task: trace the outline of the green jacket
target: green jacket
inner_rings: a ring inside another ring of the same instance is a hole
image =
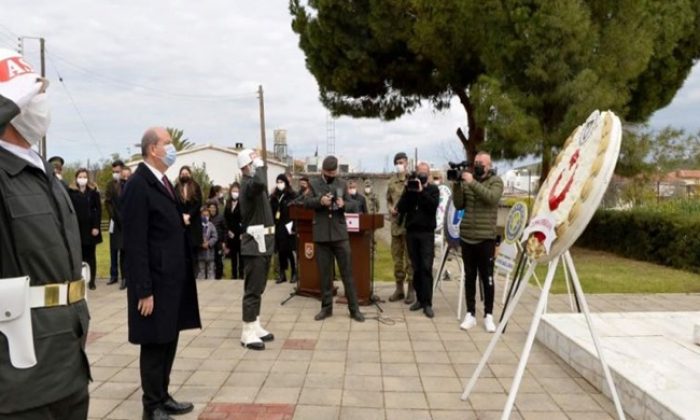
[[[81,245],[76,215],[66,190],[54,175],[52,166],[44,162],[45,172],[0,147],[0,280],[29,275],[31,287],[76,280],[81,278]],[[17,369],[10,364],[6,337],[0,333],[0,414],[22,411],[54,402],[86,388],[89,380],[89,367],[84,348],[88,332],[89,316],[87,304],[85,300],[71,305],[31,309],[32,325],[37,363],[33,368]]]
[[[327,183],[323,177],[319,176],[310,180],[311,192],[305,196],[304,204],[306,208],[313,209],[315,212],[313,223],[313,238],[314,242],[331,242],[349,240],[346,223],[345,212],[352,213],[359,211],[359,204],[349,196],[345,181],[337,177],[331,183]],[[320,201],[322,197],[327,194],[331,194],[335,197],[342,197],[345,205],[342,209],[335,206],[331,208],[322,205]]]
[[[391,236],[399,236],[405,234],[405,221],[401,219],[397,213],[396,217],[391,215],[391,209],[397,207],[399,201],[405,187],[406,177],[406,173],[393,173],[388,182],[386,197],[387,207],[391,220]]]
[[[464,209],[464,215],[460,225],[460,236],[462,240],[477,241],[491,239],[495,239],[497,235],[497,216],[498,204],[503,192],[503,181],[497,176],[491,172],[483,180],[470,183],[456,182],[453,186],[453,202],[457,210]]]

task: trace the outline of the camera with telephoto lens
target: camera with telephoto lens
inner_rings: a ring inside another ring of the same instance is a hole
[[[448,162],[450,169],[447,170],[447,181],[460,181],[462,172],[466,171],[470,171],[472,164],[466,160],[458,163],[452,162]]]
[[[418,192],[420,189],[420,180],[419,180],[417,172],[413,171],[407,177],[406,190],[410,192]]]

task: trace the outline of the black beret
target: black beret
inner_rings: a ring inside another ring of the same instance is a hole
[[[49,159],[48,158],[48,162],[52,164],[56,162],[60,163],[61,166],[65,165],[64,164],[64,160],[62,157],[58,156],[54,156]]]
[[[337,170],[338,166],[338,161],[336,157],[331,155],[328,155],[323,161],[322,165],[322,169],[328,171],[332,171]]]
[[[409,160],[405,152],[398,152],[394,157],[394,161],[393,159],[394,164],[396,164],[398,160],[403,159]]]

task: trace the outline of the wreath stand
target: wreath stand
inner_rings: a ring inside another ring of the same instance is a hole
[[[604,358],[599,339],[592,322],[588,305],[584,294],[569,249],[561,255],[557,256],[548,263],[548,269],[528,334],[501,418],[503,420],[509,420],[517,394],[542,316],[546,310],[548,294],[551,288],[555,273],[561,258],[563,263],[564,270],[568,270],[577,300],[579,301],[595,346],[619,419],[624,420],[625,416],[610,370]],[[466,401],[474,388],[482,371],[495,347],[527,286],[529,279],[533,276],[537,263],[528,258],[526,271],[522,282],[518,281],[517,289],[510,305],[506,308],[504,316],[471,378],[466,386],[461,398]]]

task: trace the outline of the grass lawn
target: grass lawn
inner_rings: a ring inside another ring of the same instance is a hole
[[[700,274],[689,272],[654,264],[620,257],[609,253],[581,248],[574,248],[571,252],[574,263],[585,293],[700,293]],[[563,271],[560,264],[552,286],[552,293],[566,293]],[[546,265],[541,265],[536,271],[541,283],[543,282],[547,269]]]
[[[679,270],[644,262],[619,257],[612,254],[580,248],[574,248],[571,253],[585,293],[700,293],[700,274]],[[375,280],[393,282],[393,265],[388,244],[378,239],[377,244],[377,255],[375,263]],[[109,278],[109,233],[103,232],[104,242],[97,247],[98,278],[102,279]],[[566,287],[561,267],[559,267],[552,289],[552,293],[566,293]],[[538,267],[537,272],[540,282],[544,281],[546,265]],[[225,260],[224,278],[230,278],[230,261]]]

